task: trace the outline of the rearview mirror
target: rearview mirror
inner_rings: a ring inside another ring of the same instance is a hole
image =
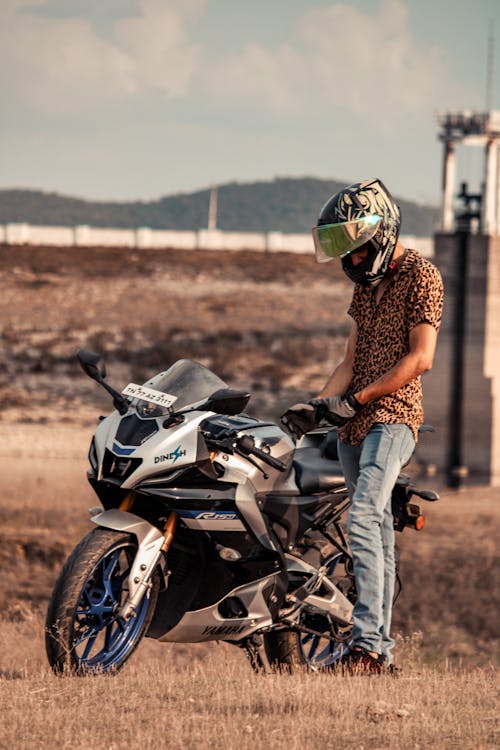
[[[205,410],[209,410],[219,414],[231,416],[239,414],[246,406],[250,398],[250,394],[227,388],[229,389],[221,389],[212,394],[205,403]]]
[[[77,352],[77,358],[84,372],[91,378],[100,383],[106,378],[106,369],[104,361],[100,354],[84,349],[82,349]]]

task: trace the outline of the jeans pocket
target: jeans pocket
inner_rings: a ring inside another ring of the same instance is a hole
[[[368,466],[375,466],[382,470],[386,468],[393,445],[394,435],[390,428],[390,426],[384,423],[376,423],[372,428],[364,441],[360,463],[360,468]]]
[[[410,459],[415,449],[415,440],[413,434],[411,430],[407,425],[403,425],[406,429],[406,433],[404,437],[401,442],[401,463],[403,467]]]

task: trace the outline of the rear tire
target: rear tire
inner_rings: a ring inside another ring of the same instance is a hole
[[[351,628],[345,629],[341,637],[337,638],[333,632],[325,616],[320,615],[312,616],[316,622],[315,630],[328,636],[332,635],[334,639],[292,630],[277,630],[264,635],[264,646],[268,662],[272,671],[292,672],[298,668],[306,668],[312,671],[317,671],[334,668],[346,653],[351,642]],[[305,620],[304,624],[308,626],[312,625]],[[323,627],[319,622],[324,621]]]
[[[303,611],[297,624],[322,635],[314,635],[310,633],[287,629],[275,630],[265,634],[263,647],[265,652],[265,659],[270,666],[271,671],[281,671],[292,672],[298,668],[307,668],[313,671],[330,669],[336,665],[347,651],[351,642],[352,625],[342,627],[331,621],[329,617],[318,612],[314,613]],[[353,604],[356,598],[355,586],[350,564],[341,553],[335,552],[321,563],[327,567],[327,575],[341,590]]]
[[[155,609],[159,587],[159,576],[154,574],[151,588],[142,600],[134,617],[126,621],[118,617],[118,611],[128,597],[128,574],[137,551],[137,540],[133,535],[97,527],[83,538],[67,560],[56,583],[48,609],[46,623],[46,650],[49,662],[55,672],[71,671],[79,674],[100,673],[119,670],[138,645],[148,627]]]

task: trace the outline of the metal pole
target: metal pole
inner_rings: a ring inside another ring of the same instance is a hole
[[[459,488],[468,473],[467,468],[463,465],[462,446],[463,424],[463,402],[464,380],[466,321],[467,295],[467,268],[469,241],[469,227],[459,229],[456,233],[457,249],[457,272],[455,288],[453,338],[451,398],[450,403],[450,427],[449,432],[450,438],[448,468],[448,486]]]
[[[462,188],[458,197],[463,200],[465,208],[457,217],[456,241],[457,245],[457,258],[453,325],[451,387],[451,395],[449,415],[449,433],[448,484],[452,487],[460,487],[468,474],[468,467],[464,464],[463,449],[464,415],[464,388],[466,361],[466,348],[468,293],[467,275],[468,271],[469,242],[472,221],[480,220],[481,212],[482,194],[468,194],[466,183],[462,183]]]
[[[489,25],[489,29],[487,51],[487,61],[486,84],[485,111],[488,112],[492,107],[493,78],[494,70],[494,49],[495,45],[494,26],[493,22],[490,18]]]

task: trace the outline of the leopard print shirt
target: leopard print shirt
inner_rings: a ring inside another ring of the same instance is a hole
[[[402,261],[400,268],[391,280],[377,305],[374,290],[356,284],[348,313],[357,324],[358,331],[353,366],[353,377],[349,388],[354,392],[359,391],[389,371],[409,352],[409,334],[412,328],[421,323],[428,323],[438,330],[441,322],[443,299],[443,285],[440,273],[435,266],[413,250],[408,250]],[[344,442],[357,445],[364,439],[373,425],[380,422],[389,424],[404,423],[410,427],[417,443],[419,426],[423,423],[422,394],[420,375],[396,391],[367,404],[356,416],[339,430],[339,437]]]

